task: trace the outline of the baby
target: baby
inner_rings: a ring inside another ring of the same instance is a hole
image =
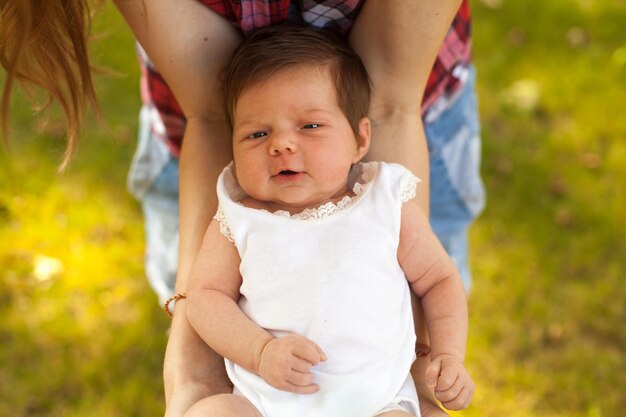
[[[357,55],[341,41],[322,32],[292,27],[274,28],[256,33],[238,47],[226,72],[225,99],[231,129],[234,162],[225,168],[218,181],[219,211],[208,229],[189,281],[187,317],[200,336],[225,359],[227,372],[234,385],[233,394],[216,395],[197,402],[185,416],[328,417],[419,416],[418,400],[410,371],[416,353],[410,290],[422,298],[431,344],[431,361],[425,376],[428,385],[449,398],[461,397],[466,406],[473,392],[473,384],[463,365],[467,332],[467,308],[464,290],[456,268],[429,227],[428,221],[413,198],[419,180],[401,165],[376,162],[360,162],[370,147],[369,82],[365,69]]]

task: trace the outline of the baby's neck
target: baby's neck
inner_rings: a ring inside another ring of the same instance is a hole
[[[308,209],[316,209],[328,203],[336,204],[337,203],[347,196],[350,197],[354,197],[355,193],[347,188],[345,190],[330,197],[311,202],[301,204],[295,203],[291,204],[287,204],[279,202],[258,200],[250,196],[246,196],[240,200],[240,203],[249,208],[269,211],[273,213],[279,211],[285,211],[292,215],[298,214]]]

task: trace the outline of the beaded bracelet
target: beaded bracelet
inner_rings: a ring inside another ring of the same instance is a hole
[[[416,349],[416,355],[418,358],[421,357],[425,357],[429,355],[430,355],[430,346],[427,344],[420,343],[416,343],[415,347]]]
[[[175,302],[180,299],[186,299],[186,294],[182,293],[178,293],[180,294],[176,294],[168,299],[166,301],[164,304],[163,309],[170,318],[174,317],[173,316],[173,312],[170,310],[169,306],[171,302]]]

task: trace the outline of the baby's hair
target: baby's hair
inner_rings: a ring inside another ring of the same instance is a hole
[[[25,86],[33,85],[44,88],[50,95],[49,103],[54,100],[58,101],[65,114],[68,131],[68,143],[61,169],[65,167],[74,153],[83,116],[83,109],[88,101],[97,112],[97,107],[87,52],[87,39],[90,29],[90,12],[87,0],[9,0],[0,2],[0,62],[7,73],[3,86],[0,116],[0,123],[6,141],[8,129],[8,120],[10,100],[14,82],[18,81]]]
[[[266,81],[279,72],[300,66],[328,68],[333,79],[339,105],[346,116],[356,137],[358,138],[360,120],[367,116],[370,97],[370,82],[365,68],[361,60],[345,41],[326,31],[288,25],[289,26],[275,26],[257,31],[238,46],[225,72],[224,93],[227,119],[232,129],[235,107],[240,96],[249,88],[255,84]]]

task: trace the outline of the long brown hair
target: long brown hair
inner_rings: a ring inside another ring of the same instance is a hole
[[[1,0],[0,5],[0,62],[7,72],[3,87],[0,117],[0,122],[5,139],[7,142],[10,100],[14,84],[16,80],[26,88],[33,85],[47,90],[49,98],[44,107],[56,100],[64,112],[67,124],[68,143],[60,170],[64,169],[75,151],[85,106],[88,102],[97,113],[97,106],[87,51],[87,39],[90,31],[91,15],[87,0]]]

